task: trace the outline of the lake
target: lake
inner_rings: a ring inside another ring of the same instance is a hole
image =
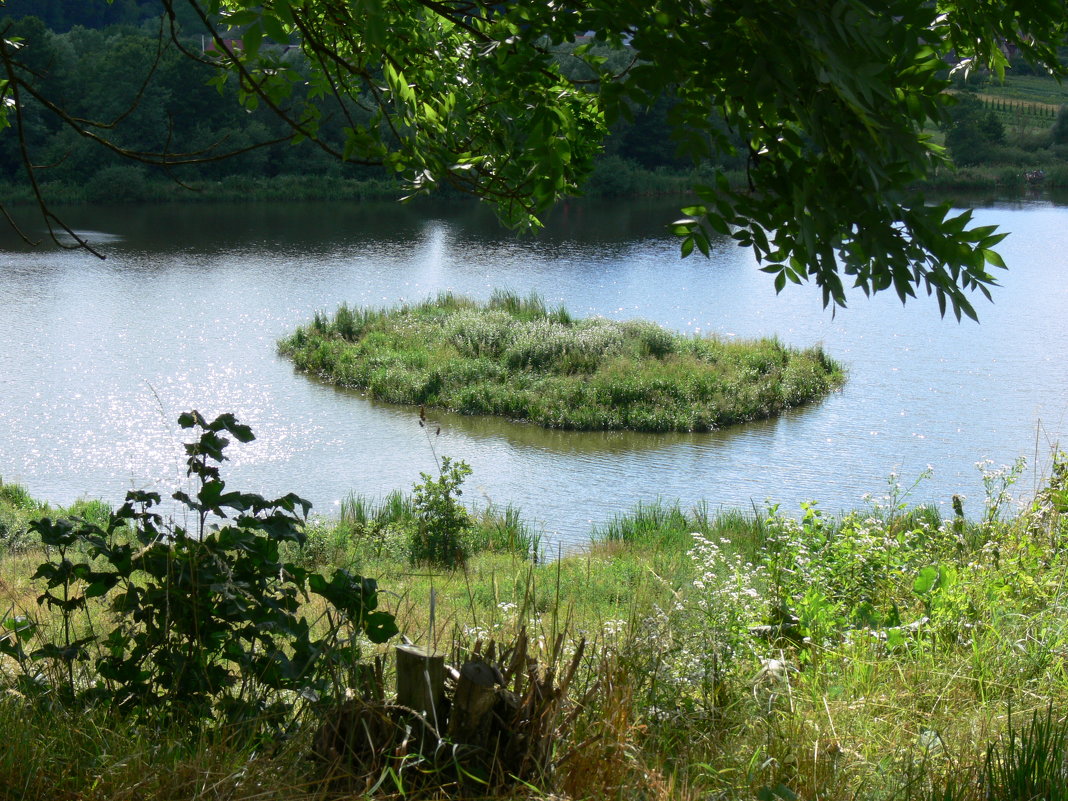
[[[1066,427],[1068,396],[1068,208],[1034,199],[980,208],[976,223],[995,223],[1011,233],[1000,249],[1008,265],[992,304],[976,299],[981,323],[939,318],[935,301],[925,296],[903,307],[896,297],[853,294],[847,309],[825,310],[813,286],[788,286],[780,296],[749,253],[723,240],[710,258],[680,259],[677,242],[664,231],[676,202],[571,203],[556,209],[543,233],[529,239],[501,230],[487,211],[468,203],[422,204],[194,205],[71,209],[65,217],[108,255],[106,260],[49,246],[26,248],[6,229],[0,232],[0,478],[25,484],[34,496],[64,505],[81,496],[118,502],[130,487],[170,492],[184,480],[178,413],[195,407],[207,416],[230,410],[255,430],[257,442],[235,448],[224,475],[232,487],[274,495],[295,490],[327,516],[350,491],[376,497],[418,481],[420,472],[433,470],[435,454],[466,460],[473,468],[464,499],[516,505],[554,541],[585,542],[591,525],[655,499],[749,509],[773,502],[792,514],[802,501],[815,499],[830,513],[864,506],[866,495],[885,496],[893,472],[906,490],[929,465],[934,474],[914,488],[908,501],[948,505],[954,492],[963,494],[968,515],[982,513],[983,487],[976,462],[1030,461],[1017,487],[1032,493]],[[275,350],[276,340],[320,310],[331,312],[340,304],[384,306],[423,299],[445,290],[485,300],[495,288],[537,293],[577,315],[650,319],[675,330],[745,337],[772,335],[800,347],[819,342],[850,371],[846,387],[823,401],[772,420],[700,435],[556,432],[501,420],[433,413],[434,438],[418,425],[418,410],[381,404],[296,372]]]

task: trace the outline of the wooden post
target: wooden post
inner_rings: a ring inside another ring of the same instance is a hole
[[[484,745],[488,735],[488,714],[492,708],[496,699],[495,685],[503,682],[500,671],[481,660],[472,660],[462,665],[450,716],[449,733],[454,742],[471,744]]]
[[[396,647],[397,689],[397,703],[410,708],[421,714],[440,733],[438,714],[444,694],[444,655],[426,650],[413,645],[401,645]]]

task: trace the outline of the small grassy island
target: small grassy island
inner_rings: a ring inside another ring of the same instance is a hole
[[[280,342],[279,349],[301,368],[340,385],[366,390],[373,398],[389,402],[439,407],[462,413],[502,416],[547,427],[578,430],[709,431],[729,424],[766,418],[821,397],[842,384],[844,372],[819,346],[799,351],[774,340],[726,341],[713,336],[684,336],[642,320],[618,322],[601,318],[575,319],[564,309],[550,310],[536,294],[526,298],[499,291],[484,305],[448,294],[417,305],[384,310],[339,308],[332,321],[317,313],[313,322]]]

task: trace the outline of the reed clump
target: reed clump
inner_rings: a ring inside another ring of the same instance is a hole
[[[713,336],[683,336],[646,321],[617,322],[601,318],[575,319],[564,308],[550,309],[536,294],[526,298],[498,290],[485,305],[444,293],[434,300],[387,310],[354,309],[342,304],[332,318],[320,314],[280,343],[280,350],[299,367],[340,385],[363,389],[373,398],[395,403],[438,407],[466,414],[496,415],[553,428],[581,430],[708,431],[735,423],[766,418],[821,397],[839,387],[844,379],[843,368],[818,347],[798,351],[772,339],[729,341]]]
[[[340,562],[390,558],[417,563],[435,560],[420,559],[418,541],[421,526],[425,531],[426,522],[413,495],[396,490],[379,499],[354,493],[342,500],[335,520],[316,520],[308,528],[308,540],[298,555],[304,564],[316,567]],[[464,533],[464,551],[469,554],[491,553],[516,555],[521,558],[539,558],[542,554],[542,535],[537,528],[522,518],[520,510],[511,505],[490,504],[462,508],[469,524]]]

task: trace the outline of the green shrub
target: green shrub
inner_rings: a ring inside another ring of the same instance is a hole
[[[151,192],[143,168],[130,164],[124,164],[105,167],[97,172],[88,183],[86,189],[88,200],[93,203],[131,203],[142,202],[150,198]]]
[[[161,502],[158,493],[130,491],[125,504],[99,525],[88,519],[42,518],[31,525],[50,554],[32,578],[46,582],[38,603],[58,611],[62,624],[53,632],[26,621],[2,621],[16,635],[0,639],[0,652],[21,667],[20,684],[26,695],[49,694],[76,705],[100,702],[140,717],[190,721],[196,724],[246,724],[256,731],[289,723],[301,698],[338,699],[344,695],[344,677],[355,671],[359,654],[357,634],[381,643],[398,631],[392,614],[376,610],[377,582],[338,569],[328,578],[281,559],[286,546],[303,546],[308,502],[291,493],[273,501],[254,494],[226,490],[217,465],[225,459],[226,433],[245,443],[253,439],[252,431],[228,414],[208,422],[196,411],[179,416],[181,427],[200,429],[198,439],[186,445],[188,473],[197,485],[194,495],[179,490],[172,496],[187,508],[193,526],[165,521],[154,509]],[[330,625],[316,634],[300,610],[311,592],[326,600]],[[93,607],[102,602],[115,616],[103,625],[92,620]],[[41,661],[52,664],[55,670],[41,671]]]
[[[593,197],[603,197],[610,198],[641,194],[643,171],[632,161],[616,156],[607,156],[598,160],[583,187],[585,193]]]
[[[442,458],[438,478],[421,472],[423,482],[414,486],[413,504],[416,515],[416,523],[411,537],[410,554],[413,562],[424,562],[451,567],[460,566],[466,562],[471,552],[470,534],[473,527],[473,521],[468,511],[459,501],[462,491],[461,486],[464,480],[471,472],[470,467],[462,461],[454,463],[448,456]]]

